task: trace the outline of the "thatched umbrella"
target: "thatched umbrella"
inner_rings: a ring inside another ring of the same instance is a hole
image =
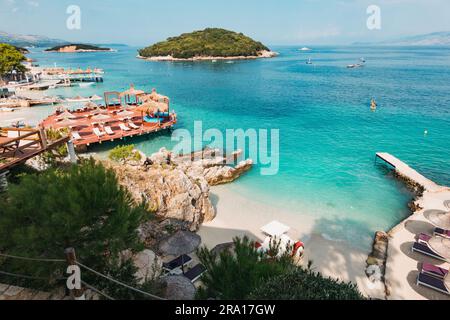
[[[135,89],[134,85],[132,84],[131,84],[129,89],[119,94],[120,97],[129,96],[133,96],[141,95],[145,93],[143,90],[139,90]]]
[[[430,247],[433,251],[441,256],[450,262],[450,239],[438,236],[434,237],[428,241],[428,243]]]
[[[162,241],[159,246],[159,249],[163,254],[177,256],[181,256],[192,253],[194,251],[200,246],[201,242],[201,237],[194,233],[187,231],[179,231],[170,237]],[[184,265],[184,261],[182,261],[182,265]],[[184,267],[183,272],[184,274]]]
[[[85,106],[86,107],[90,109],[95,109],[100,107],[96,104],[90,101],[86,103]]]
[[[124,110],[122,111],[117,113],[118,116],[123,117],[130,116],[134,115],[134,112],[126,110]]]
[[[183,276],[167,276],[161,281],[166,285],[165,292],[165,298],[172,300],[193,300],[195,296],[196,290],[195,286],[191,282],[190,280]]]
[[[93,120],[97,120],[101,121],[108,120],[111,118],[109,115],[101,114],[97,115],[92,117]]]
[[[450,200],[445,200],[447,201],[443,201],[445,202],[443,203],[446,208],[450,209]]]
[[[439,210],[428,210],[424,212],[425,217],[429,220],[437,227],[448,230],[450,229],[450,212],[447,212]]]
[[[67,119],[65,119],[61,121],[56,123],[56,126],[61,127],[68,127],[72,126],[77,123],[76,122],[72,120],[65,118]]]
[[[66,110],[57,117],[58,120],[63,119],[74,119],[77,117],[71,113],[66,109]]]

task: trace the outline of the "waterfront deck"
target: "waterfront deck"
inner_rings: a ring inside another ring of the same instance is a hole
[[[437,191],[442,190],[442,187],[438,185],[434,182],[425,177],[409,166],[405,163],[394,156],[388,153],[383,153],[381,152],[376,154],[377,158],[382,160],[393,167],[397,172],[397,173],[406,178],[422,186],[425,190],[433,192]]]
[[[55,114],[50,116],[41,123],[41,126],[46,129],[56,129],[69,127],[73,133],[72,140],[75,146],[80,147],[110,141],[120,140],[125,138],[145,135],[165,130],[171,129],[176,123],[177,119],[175,114],[170,114],[169,116],[160,118],[159,123],[156,118],[154,123],[148,123],[143,120],[142,113],[138,111],[133,107],[128,106],[126,107],[120,107],[109,109],[105,108],[92,110],[88,110],[84,109],[66,114],[67,118],[62,114]],[[94,130],[96,128],[102,133],[99,137]],[[107,131],[108,127],[112,130],[109,134]],[[124,127],[129,129],[125,131]],[[137,126],[134,129],[133,125]]]

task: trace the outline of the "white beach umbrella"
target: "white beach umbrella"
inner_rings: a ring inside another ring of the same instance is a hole
[[[95,120],[101,121],[108,120],[112,117],[108,116],[110,115],[100,114],[99,115],[93,116],[92,119]]]
[[[286,233],[290,230],[290,227],[283,224],[278,221],[274,221],[261,228],[261,231],[266,234],[273,237],[278,237]]]
[[[134,112],[126,110],[125,110],[118,112],[117,115],[123,117],[130,116],[134,115]]]
[[[438,236],[436,236],[431,239],[430,239],[428,243],[430,247],[434,252],[438,254],[444,258],[448,261],[450,261],[450,239]]]
[[[64,119],[74,119],[77,117],[71,113],[67,110],[66,110],[56,118],[59,120]]]
[[[447,212],[439,210],[428,210],[424,212],[425,217],[430,221],[436,226],[443,229],[449,230],[450,228],[450,212]]]

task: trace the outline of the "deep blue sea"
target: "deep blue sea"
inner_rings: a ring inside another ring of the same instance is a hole
[[[105,91],[127,89],[131,83],[148,91],[154,88],[171,98],[171,104],[179,116],[178,128],[192,129],[194,120],[202,120],[204,128],[217,128],[221,130],[236,128],[272,128],[280,130],[280,170],[276,176],[262,176],[258,167],[234,184],[232,188],[254,200],[317,218],[316,230],[333,238],[368,246],[374,231],[388,229],[408,215],[407,203],[413,198],[401,182],[396,181],[386,167],[374,161],[376,152],[388,152],[403,160],[417,170],[438,183],[450,185],[450,48],[406,48],[318,47],[310,52],[300,52],[297,47],[274,47],[280,54],[277,58],[234,62],[151,62],[135,59],[137,48],[118,47],[118,52],[71,54],[43,53],[38,50],[31,55],[41,65],[55,65],[76,68],[97,67],[105,69],[105,82],[86,89],[73,88],[57,89],[49,93],[67,96],[101,94]],[[150,138],[130,141],[147,154],[153,152],[164,146],[173,147],[169,134],[161,134]],[[357,69],[347,69],[346,65],[358,62],[361,57],[366,58],[366,67]],[[369,107],[372,96],[378,103],[377,112],[371,112]],[[52,111],[52,107],[40,107],[44,116]],[[112,145],[104,145],[93,151],[104,150]],[[307,58],[312,58],[313,65],[306,65]]]

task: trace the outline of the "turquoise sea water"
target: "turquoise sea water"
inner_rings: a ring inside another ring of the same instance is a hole
[[[203,120],[203,128],[275,128],[280,129],[280,172],[274,176],[261,176],[258,167],[234,184],[233,188],[252,199],[301,214],[317,217],[316,231],[364,248],[369,247],[374,230],[387,230],[408,214],[407,202],[413,197],[401,183],[395,180],[385,166],[374,162],[375,153],[379,151],[392,153],[437,183],[450,185],[450,50],[445,48],[395,48],[321,47],[307,53],[300,52],[297,47],[283,47],[273,48],[281,54],[277,58],[252,61],[220,62],[147,62],[135,58],[136,48],[119,47],[116,53],[61,54],[37,52],[30,55],[42,65],[54,65],[76,68],[97,67],[105,69],[105,82],[86,89],[56,89],[52,93],[68,96],[98,94],[108,90],[124,90],[132,83],[149,91],[154,87],[160,92],[169,96],[180,120],[177,128],[192,129],[194,120]],[[143,152],[151,153],[163,146],[172,146],[169,135],[161,135],[133,141]],[[358,69],[346,69],[347,64],[357,63],[361,56],[367,60],[366,67]],[[370,97],[375,97],[380,108],[374,113],[369,110]],[[52,107],[40,107],[43,115],[52,111]],[[93,151],[104,150],[112,145],[104,145]],[[304,63],[311,57],[314,65]]]

